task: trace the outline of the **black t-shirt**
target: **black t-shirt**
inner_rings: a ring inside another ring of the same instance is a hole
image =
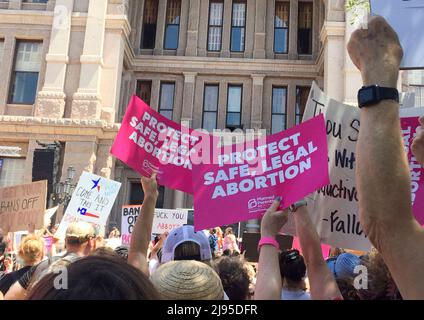
[[[0,291],[5,295],[13,284],[17,281],[32,268],[31,266],[27,266],[18,270],[5,275],[0,279]]]

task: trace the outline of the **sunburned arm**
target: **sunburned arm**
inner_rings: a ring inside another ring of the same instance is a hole
[[[25,299],[27,292],[20,284],[19,281],[16,281],[10,288],[4,297],[5,300],[25,300]]]
[[[411,206],[411,187],[410,174],[406,157],[404,152],[399,117],[399,104],[393,100],[384,100],[377,104],[361,109],[361,126],[357,148],[357,159],[356,178],[358,191],[360,220],[365,232],[374,246],[380,251],[404,299],[424,299],[424,278],[422,274],[424,267],[424,232],[413,217]],[[348,50],[353,62],[361,71],[364,86],[379,85],[384,87],[397,88],[399,68],[403,53],[397,35],[382,17],[373,17],[368,24],[368,29],[354,32],[348,46]]]
[[[131,239],[128,257],[128,263],[139,269],[149,277],[149,270],[147,256],[148,248],[151,236],[154,213],[158,194],[157,190],[156,175],[154,174],[150,179],[142,177],[142,184],[145,197],[143,203],[140,216],[137,220]]]

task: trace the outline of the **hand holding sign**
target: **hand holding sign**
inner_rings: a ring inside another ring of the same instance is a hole
[[[411,150],[414,156],[421,165],[422,166],[424,166],[424,116],[419,119],[421,126],[416,128],[416,135],[413,141],[411,148]]]
[[[284,210],[279,210],[281,203],[281,198],[277,197],[274,201],[270,207],[266,212],[262,220],[261,227],[261,237],[270,237],[274,238],[288,221],[288,209]]]
[[[396,88],[398,77],[400,64],[403,56],[403,51],[396,33],[383,17],[372,17],[369,21],[368,29],[361,29],[354,31],[348,44],[348,52],[353,62],[361,72],[364,84],[364,86],[373,85],[379,85],[383,87],[387,87]]]

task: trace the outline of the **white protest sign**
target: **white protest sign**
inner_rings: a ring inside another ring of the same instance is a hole
[[[371,245],[364,233],[359,221],[357,189],[355,179],[356,143],[358,139],[360,123],[360,112],[359,108],[343,104],[327,97],[314,82],[306,106],[303,121],[307,120],[323,112],[326,122],[328,149],[330,184],[317,191],[308,198],[308,210],[323,243],[337,247],[364,251],[368,251]],[[404,119],[413,116],[424,115],[424,108],[414,108],[410,109],[399,109],[403,125]],[[288,227],[283,230],[289,234],[293,234],[293,224],[289,221]],[[414,163],[410,162],[412,175]]]
[[[55,214],[59,207],[60,206],[57,206],[46,210],[44,216],[44,226],[48,226],[50,225],[52,216]]]
[[[404,51],[404,55],[401,67],[404,68],[424,68],[424,34],[422,31],[423,27],[422,24],[424,20],[424,1],[420,0],[371,0],[371,12],[384,17],[394,29],[397,33]]]
[[[155,209],[155,213],[153,221],[152,230],[152,234],[162,234],[180,226],[187,224],[188,214],[188,210],[182,209],[178,209],[174,210],[170,209]],[[131,235],[138,217],[141,213],[141,207],[139,204],[134,206],[123,206],[122,209],[121,232],[122,236],[122,245],[129,245],[131,240]]]
[[[64,238],[68,226],[71,222],[78,221],[85,221],[91,223],[95,228],[98,233],[103,230],[121,186],[121,183],[101,177],[91,173],[83,172],[77,185],[64,215],[57,231],[55,235],[60,238]]]

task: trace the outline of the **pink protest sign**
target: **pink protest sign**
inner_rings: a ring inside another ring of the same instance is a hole
[[[153,171],[157,172],[157,179],[160,184],[170,188],[193,194],[191,177],[192,163],[190,157],[201,152],[199,146],[203,143],[210,147],[209,144],[212,140],[211,135],[189,129],[170,120],[158,113],[136,96],[134,95],[129,104],[120,129],[111,149],[111,153],[130,167],[144,176],[150,177]]]
[[[194,195],[195,219],[195,229],[199,230],[261,217],[273,201],[275,196],[282,196],[282,207],[286,208],[308,194],[329,183],[327,145],[327,139],[323,115],[320,115],[294,128],[264,138],[241,144],[220,148],[211,152],[214,160],[213,164],[199,164],[193,165],[193,186],[196,191]]]
[[[415,136],[416,129],[420,126],[419,120],[419,116],[414,116],[410,117],[404,116],[406,117],[401,117],[401,124],[402,132],[404,143],[405,151],[407,154],[408,160],[411,176],[411,197],[413,206],[413,210],[415,217],[420,224],[424,226],[424,170],[413,155],[411,149],[412,143]]]

